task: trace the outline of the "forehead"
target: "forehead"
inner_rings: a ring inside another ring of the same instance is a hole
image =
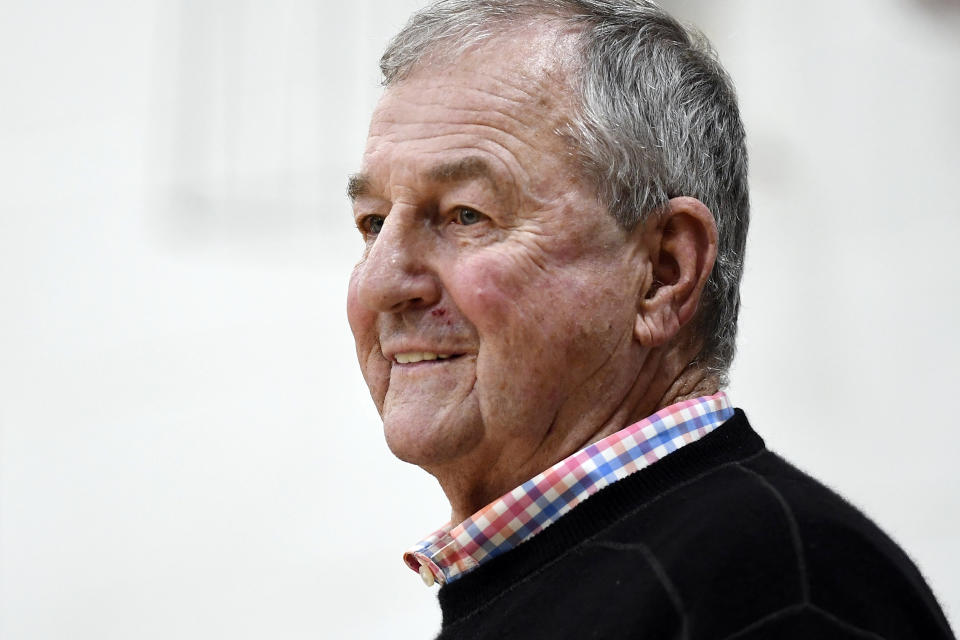
[[[376,188],[403,176],[435,179],[445,173],[472,177],[507,177],[535,188],[545,172],[569,161],[570,150],[562,133],[571,118],[573,98],[567,74],[570,45],[563,44],[570,39],[542,26],[531,26],[499,36],[449,60],[437,54],[418,65],[408,76],[387,88],[374,113],[363,161],[364,186]],[[481,163],[488,171],[475,170]],[[455,164],[467,157],[467,164]],[[438,173],[438,165],[447,169]]]

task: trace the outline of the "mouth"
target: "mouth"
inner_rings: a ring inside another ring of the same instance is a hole
[[[413,364],[427,361],[448,360],[456,359],[461,357],[465,354],[454,353],[418,352],[401,352],[394,355],[392,359],[394,363],[401,364]]]

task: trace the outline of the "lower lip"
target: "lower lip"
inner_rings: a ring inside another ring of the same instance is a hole
[[[442,359],[439,358],[431,360],[423,360],[415,362],[401,363],[394,360],[393,362],[394,366],[409,367],[413,367],[421,365],[430,365],[448,363],[459,359],[463,355],[461,354]]]

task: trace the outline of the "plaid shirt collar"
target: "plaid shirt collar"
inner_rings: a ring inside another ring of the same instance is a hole
[[[404,555],[404,561],[410,568],[419,573],[427,586],[452,582],[478,566],[528,540],[602,488],[646,467],[683,446],[699,439],[731,417],[734,412],[724,392],[688,400],[667,407],[643,420],[588,446],[563,460],[486,506],[458,525],[447,524],[408,550]]]

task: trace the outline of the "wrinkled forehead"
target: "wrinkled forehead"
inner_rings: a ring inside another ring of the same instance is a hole
[[[570,162],[569,141],[565,135],[571,120],[574,99],[566,67],[568,63],[555,31],[540,27],[515,30],[480,43],[449,58],[436,53],[424,59],[407,75],[387,87],[373,114],[362,169],[372,178],[377,178],[378,169],[389,167],[391,173],[410,171],[419,173],[420,164],[433,166],[441,153],[467,157],[478,151],[493,174],[509,174],[512,181],[536,188],[538,179],[557,178],[557,170]]]

